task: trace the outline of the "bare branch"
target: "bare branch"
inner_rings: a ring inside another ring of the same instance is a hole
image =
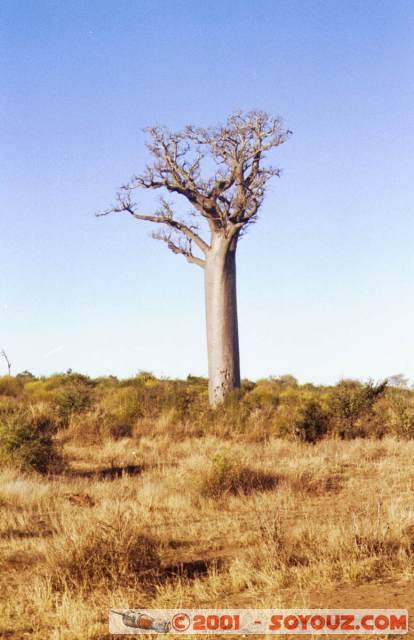
[[[117,196],[117,204],[102,213],[95,214],[99,217],[105,216],[111,213],[127,213],[136,219],[154,223],[164,225],[169,229],[169,232],[163,231],[153,234],[154,238],[166,241],[170,249],[175,253],[181,253],[186,256],[188,260],[200,265],[205,262],[193,254],[191,248],[193,242],[206,256],[210,248],[207,242],[205,242],[197,232],[198,230],[197,225],[190,225],[185,223],[176,217],[171,204],[162,198],[160,208],[154,215],[150,215],[137,212],[135,203],[131,202],[129,190],[122,190]],[[172,239],[172,231],[178,236],[181,235],[186,239],[187,244],[184,251],[184,245],[181,244],[175,245]]]
[[[205,260],[198,257],[193,254],[191,242],[188,238],[178,237],[176,239],[171,231],[162,230],[158,232],[153,232],[152,237],[155,239],[160,240],[166,243],[168,247],[173,253],[185,256],[188,262],[193,263],[203,268],[205,265]]]
[[[0,356],[4,358],[6,362],[8,370],[8,374],[10,377],[11,373],[11,369],[12,365],[7,355],[5,350],[4,349],[0,352]]]
[[[146,130],[150,138],[147,146],[155,161],[146,167],[143,173],[135,176],[121,189],[115,206],[99,215],[125,211],[136,219],[160,224],[194,244],[206,256],[210,248],[209,244],[201,237],[196,226],[176,216],[170,204],[162,199],[160,210],[153,215],[147,215],[139,212],[132,200],[132,194],[137,189],[164,189],[168,192],[182,196],[192,205],[195,213],[207,221],[211,234],[223,234],[227,237],[238,237],[243,228],[255,221],[264,199],[267,184],[272,177],[280,176],[280,169],[264,164],[267,153],[285,142],[291,133],[284,128],[280,118],[271,116],[261,111],[253,111],[245,113],[238,112],[230,116],[224,125],[207,128],[196,128],[190,125],[178,132],[171,132],[164,127],[155,126]],[[183,253],[181,244],[177,244],[167,235],[163,239],[174,253]],[[215,173],[207,179],[203,174],[207,164],[215,166]],[[199,260],[190,252],[190,261]]]

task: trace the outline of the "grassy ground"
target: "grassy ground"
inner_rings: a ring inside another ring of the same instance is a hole
[[[71,640],[107,638],[108,607],[276,607],[281,606],[412,607],[414,600],[414,442],[393,439],[344,441],[328,439],[312,445],[275,439],[262,443],[205,437],[176,440],[160,435],[155,438],[125,439],[82,448],[66,441],[64,453],[69,463],[68,471],[56,476],[24,475],[7,468],[0,475],[0,546],[2,614],[0,620],[0,638]]]

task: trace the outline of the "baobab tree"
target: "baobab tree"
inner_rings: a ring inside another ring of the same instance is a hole
[[[256,220],[264,198],[267,184],[272,177],[280,175],[280,169],[264,164],[266,153],[285,142],[291,131],[284,129],[281,119],[260,111],[239,112],[230,116],[224,125],[206,128],[197,128],[191,125],[178,132],[172,132],[164,127],[157,126],[146,129],[150,139],[147,146],[154,159],[140,175],[136,175],[119,190],[115,205],[98,215],[127,212],[136,220],[154,223],[160,227],[152,236],[165,242],[173,253],[183,255],[188,262],[203,268],[204,274],[210,404],[215,406],[221,403],[230,391],[240,386],[239,346],[236,289],[236,251],[239,240]],[[133,198],[137,189],[162,189],[168,193],[183,197],[191,206],[191,212],[184,216],[177,213],[177,203],[161,198],[160,208],[152,214],[141,212]]]

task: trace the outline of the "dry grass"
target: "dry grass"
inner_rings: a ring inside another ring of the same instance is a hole
[[[106,638],[108,607],[251,606],[306,605],[316,590],[334,593],[348,585],[361,589],[368,584],[411,581],[414,574],[414,442],[356,440],[352,441],[323,440],[314,446],[274,439],[265,443],[222,440],[213,437],[189,438],[174,442],[165,434],[153,438],[125,439],[82,448],[67,440],[64,451],[71,468],[64,476],[23,475],[9,469],[0,473],[0,546],[2,609],[0,637],[73,640]],[[391,602],[381,602],[381,587],[377,606],[392,606]]]

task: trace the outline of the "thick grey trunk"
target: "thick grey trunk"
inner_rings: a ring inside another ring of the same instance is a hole
[[[213,235],[210,249],[206,257],[205,272],[205,291],[208,357],[209,381],[209,401],[214,406],[220,404],[231,390],[240,387],[240,374],[238,328],[236,285],[236,237],[231,243],[221,235]]]

